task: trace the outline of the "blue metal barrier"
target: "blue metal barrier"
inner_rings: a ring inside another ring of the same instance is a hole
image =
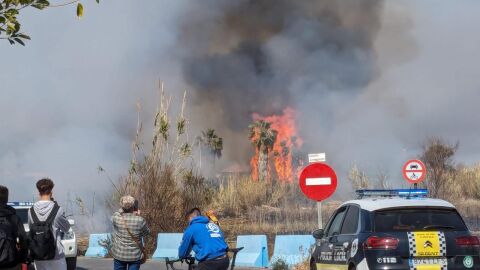
[[[162,260],[167,257],[170,259],[178,258],[178,250],[181,243],[182,238],[183,234],[181,233],[159,233],[157,237],[157,247],[151,259]]]
[[[86,257],[105,257],[108,255],[108,251],[105,245],[108,241],[111,241],[110,236],[110,234],[106,233],[104,234],[91,234],[89,238],[89,245],[87,250],[85,254]]]
[[[237,247],[244,247],[244,249],[237,254],[236,261],[236,266],[253,267],[258,267],[263,268],[268,267],[268,254],[267,237],[264,235],[242,235],[237,237]]]
[[[293,266],[297,264],[301,263],[309,258],[310,254],[310,249],[315,243],[315,239],[310,235],[277,235],[275,239],[274,252],[271,261],[272,263],[280,259],[286,262],[289,266]]]

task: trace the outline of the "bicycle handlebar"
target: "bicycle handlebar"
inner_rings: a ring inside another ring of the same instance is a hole
[[[235,254],[244,249],[244,247],[239,247],[241,248],[229,248],[228,247],[227,252],[231,252]]]
[[[193,269],[193,267],[195,263],[195,258],[191,256],[182,259],[170,260],[167,256],[165,259],[167,270],[178,270],[174,266],[175,263],[181,262],[181,263],[185,262],[189,265],[188,269]],[[235,262],[236,258],[238,252],[245,248],[243,247],[239,247],[241,248],[228,248],[227,251],[233,253],[232,262],[231,260],[230,270],[233,270],[235,266]]]
[[[243,247],[239,247],[241,248],[229,248],[228,247],[227,252],[231,252],[233,253],[233,257],[230,265],[230,270],[233,270],[235,266],[235,264],[237,253],[243,249],[245,248]]]
[[[195,264],[195,258],[191,256],[181,259],[171,260],[167,257],[165,259],[166,264],[167,268],[167,270],[176,270],[178,269],[174,267],[174,264],[180,262],[182,263],[185,262],[189,265],[189,270],[190,268],[190,266]]]

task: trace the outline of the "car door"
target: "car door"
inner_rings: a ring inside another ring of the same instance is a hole
[[[354,205],[350,205],[347,210],[341,228],[339,235],[337,235],[334,250],[334,255],[333,260],[335,264],[342,265],[349,265],[350,259],[356,255],[358,251],[358,240],[357,235],[359,227],[359,220],[360,210],[358,206]]]
[[[341,227],[348,207],[340,207],[335,213],[330,220],[326,228],[324,237],[321,241],[320,251],[317,256],[318,256],[317,261],[318,262],[317,267],[318,270],[330,270],[335,269],[334,252],[334,248],[337,241],[337,238],[341,231]]]

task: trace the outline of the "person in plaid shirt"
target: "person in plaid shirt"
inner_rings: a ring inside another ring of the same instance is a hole
[[[150,231],[144,218],[139,215],[139,211],[136,205],[136,200],[131,196],[123,196],[120,201],[121,209],[114,213],[111,219],[113,224],[112,243],[111,253],[114,258],[114,270],[139,270],[142,263],[143,255],[143,238],[149,235]]]

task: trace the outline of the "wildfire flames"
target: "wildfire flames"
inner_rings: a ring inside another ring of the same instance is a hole
[[[255,112],[252,116],[254,121],[262,120],[269,123],[272,130],[276,131],[276,139],[271,150],[268,155],[269,162],[267,168],[268,174],[269,176],[271,172],[272,160],[274,171],[280,181],[285,181],[289,182],[293,181],[294,174],[296,173],[297,169],[293,167],[293,161],[292,152],[293,148],[299,148],[302,144],[302,140],[298,137],[295,119],[296,119],[296,113],[294,109],[288,107],[283,110],[283,114],[279,115],[262,116]],[[252,177],[254,180],[258,180],[258,173],[259,149],[255,147],[255,153],[250,162],[252,170]],[[257,138],[253,136],[252,142]]]

